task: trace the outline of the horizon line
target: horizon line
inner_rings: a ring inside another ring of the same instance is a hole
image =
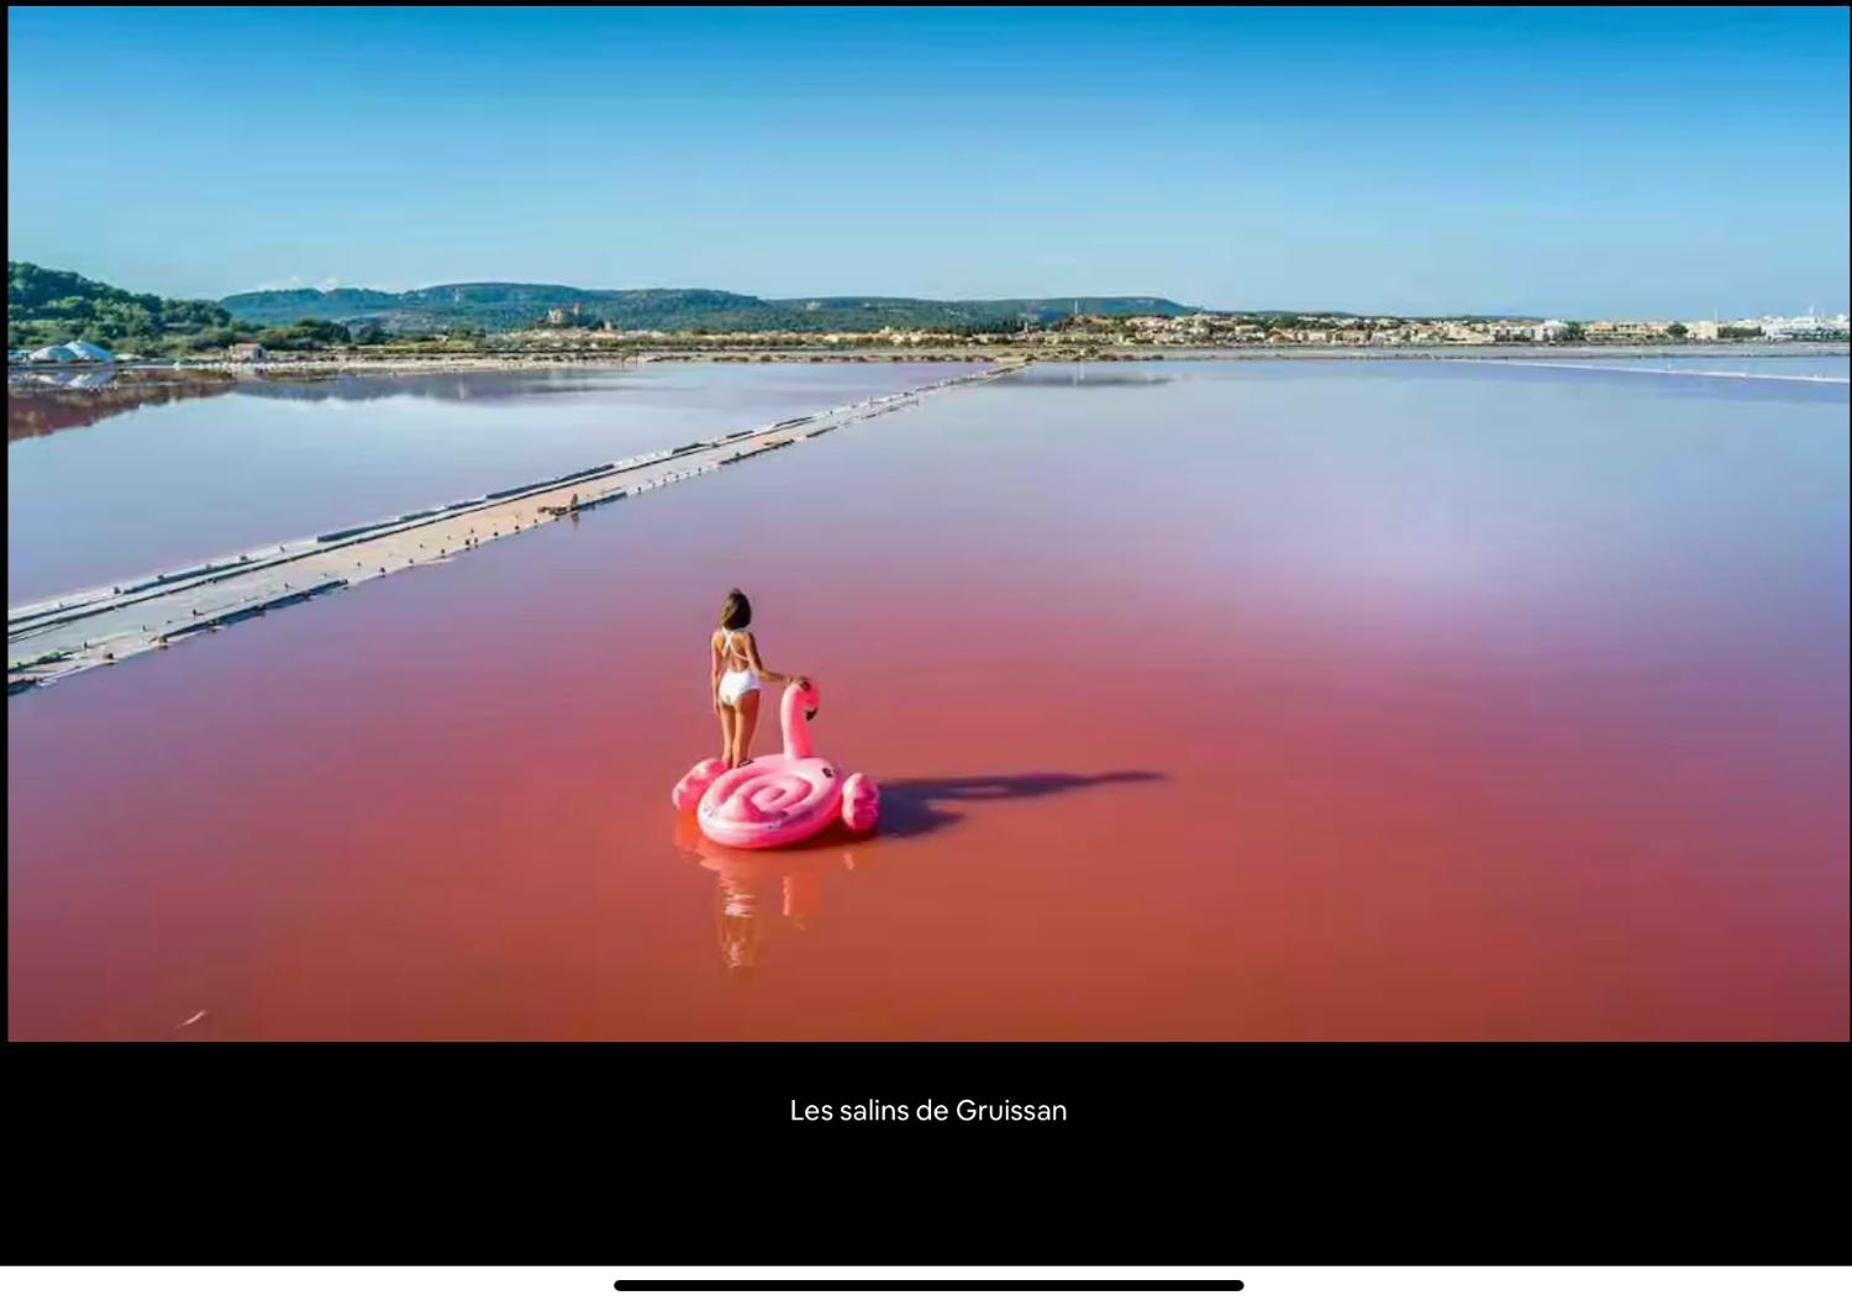
[[[322,297],[344,291],[399,295],[470,286],[555,286],[588,294],[621,294],[654,291],[677,293],[701,292],[734,295],[767,303],[786,303],[804,300],[895,300],[934,304],[1026,301],[1048,303],[1082,299],[1156,299],[1199,313],[1227,316],[1295,315],[1317,317],[1388,318],[1404,320],[1469,319],[1528,321],[1650,320],[1687,321],[1727,321],[1782,316],[1768,311],[1730,315],[1647,315],[1635,318],[1510,311],[1409,311],[1347,308],[1215,307],[1166,294],[1140,293],[934,295],[882,293],[767,295],[710,285],[672,285],[598,286],[501,278],[482,278],[456,281],[440,281],[398,289],[354,283],[262,285],[217,296],[162,296],[166,298],[196,298],[219,304],[242,295],[309,292]],[[95,280],[99,279],[73,269],[34,264],[49,269]],[[1787,315],[1822,315],[1816,304]],[[1824,315],[1836,316],[1852,309],[1825,310]],[[9,264],[32,262],[9,256]]]

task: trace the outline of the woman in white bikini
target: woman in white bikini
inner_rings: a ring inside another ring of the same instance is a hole
[[[752,610],[748,599],[739,589],[730,590],[721,612],[720,625],[710,640],[712,693],[715,712],[720,718],[723,735],[723,761],[730,770],[749,762],[748,751],[756,730],[762,684],[799,681],[802,677],[769,671],[762,663],[756,640],[749,630]]]

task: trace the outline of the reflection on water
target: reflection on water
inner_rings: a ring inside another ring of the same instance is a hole
[[[238,393],[258,398],[311,402],[343,401],[361,403],[402,398],[422,399],[438,403],[477,404],[545,397],[600,395],[623,390],[647,390],[653,388],[651,379],[638,365],[613,363],[607,368],[568,367],[497,370],[481,369],[410,374],[333,372],[317,374],[258,372],[241,383]]]
[[[1085,363],[1043,363],[1005,377],[996,384],[1014,387],[1131,387],[1165,385],[1174,381],[1173,377],[1150,371],[1137,370],[1135,365],[1111,365],[1104,371],[1098,363],[1090,367]]]
[[[684,815],[675,826],[675,846],[684,858],[715,874],[715,912],[716,934],[724,966],[729,973],[741,977],[758,967],[766,932],[773,928],[806,931],[821,911],[826,868],[813,861],[794,862],[789,854],[774,850],[753,852],[730,849],[705,838],[693,817]],[[839,859],[841,869],[853,872],[867,862],[867,852],[854,846],[831,847],[830,858]],[[812,843],[811,848],[825,847],[843,840],[826,838]]]
[[[8,374],[7,440],[45,436],[61,430],[89,426],[148,405],[164,405],[226,393],[237,386],[234,379],[222,373],[176,371],[119,373],[112,368]]]
[[[489,404],[535,398],[607,395],[620,390],[647,391],[658,388],[660,381],[633,364],[612,363],[607,367],[474,369],[445,372],[274,372],[258,367],[234,371],[173,368],[118,369],[114,367],[20,370],[8,373],[8,440],[86,425],[145,406],[231,394],[252,398],[315,404],[334,402],[364,403],[411,398],[442,404]]]
[[[873,364],[575,366],[428,374],[262,375],[126,371],[83,395],[38,382],[9,383],[9,432],[44,435],[75,425],[92,426],[79,438],[8,441],[8,605],[157,573],[262,546],[420,509],[608,461],[764,424],[982,369],[982,364]]]
[[[111,384],[115,378],[115,368],[107,367],[65,370],[36,370],[9,376],[9,387],[87,390],[101,389]]]

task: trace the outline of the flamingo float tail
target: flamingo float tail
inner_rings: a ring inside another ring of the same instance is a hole
[[[723,759],[716,757],[697,762],[672,789],[672,803],[680,812],[693,813],[698,807],[702,797],[713,782],[726,772],[727,768]]]
[[[874,781],[862,773],[854,773],[844,782],[842,815],[844,822],[852,831],[863,832],[873,829],[878,819],[879,801],[879,789]]]

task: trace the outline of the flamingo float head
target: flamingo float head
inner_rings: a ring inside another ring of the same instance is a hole
[[[815,720],[820,703],[820,695],[814,682],[800,677],[787,693],[793,698],[796,710],[801,710],[806,721]]]
[[[786,758],[797,759],[812,757],[813,752],[807,723],[816,717],[820,696],[814,681],[799,679],[788,684],[781,701],[781,724],[784,741],[784,750]]]

